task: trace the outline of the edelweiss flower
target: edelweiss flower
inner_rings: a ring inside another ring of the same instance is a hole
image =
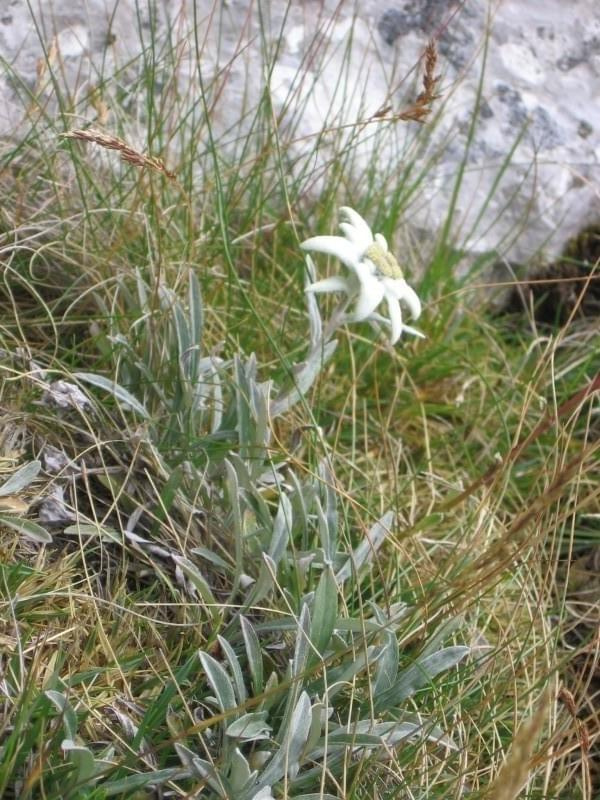
[[[423,338],[421,332],[403,323],[400,303],[406,304],[414,320],[421,314],[421,303],[415,291],[406,283],[401,269],[394,256],[389,251],[386,239],[379,233],[373,234],[365,220],[355,211],[348,207],[341,207],[340,212],[343,221],[339,224],[344,236],[318,236],[310,238],[301,244],[302,250],[319,252],[335,256],[352,271],[348,277],[335,276],[310,284],[305,290],[316,293],[345,292],[350,300],[356,298],[356,304],[352,313],[346,316],[345,322],[356,322],[366,320],[384,321],[391,326],[391,343],[395,345],[403,331]],[[384,299],[387,305],[389,320],[376,313],[376,309]]]

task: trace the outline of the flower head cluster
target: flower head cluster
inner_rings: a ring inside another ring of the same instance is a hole
[[[421,303],[416,293],[405,281],[402,271],[393,254],[389,251],[386,239],[379,233],[373,234],[365,220],[355,211],[348,207],[341,207],[340,212],[343,221],[339,224],[344,236],[318,236],[310,238],[301,244],[302,250],[318,252],[335,256],[350,270],[349,276],[335,276],[310,284],[305,291],[318,293],[343,292],[348,296],[348,302],[356,300],[353,311],[345,317],[345,322],[356,322],[366,320],[374,320],[388,323],[391,328],[390,342],[395,345],[403,332],[423,337],[422,333],[402,322],[401,302],[407,306],[413,319],[417,319],[421,312]],[[389,318],[383,316],[375,311],[382,301],[386,302]]]

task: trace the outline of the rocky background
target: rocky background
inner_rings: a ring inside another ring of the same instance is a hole
[[[320,181],[334,154],[353,146],[347,168],[357,183],[375,153],[387,176],[392,166],[401,178],[408,162],[413,174],[426,167],[428,174],[407,221],[417,234],[434,234],[443,225],[459,172],[464,171],[453,224],[457,244],[475,253],[495,250],[508,259],[522,261],[539,252],[551,259],[578,230],[600,220],[600,6],[597,0],[465,0],[194,0],[0,0],[0,135],[5,141],[19,137],[31,121],[33,102],[63,130],[91,123],[144,148],[153,121],[139,90],[151,59],[154,94],[174,93],[191,113],[172,122],[177,131],[188,125],[195,135],[207,138],[207,115],[215,135],[235,153],[254,135],[253,112],[268,90],[276,119],[291,153],[297,180],[305,176],[307,191],[318,198]],[[371,118],[383,108],[401,109],[419,93],[420,58],[430,36],[438,40],[441,95],[427,129],[415,137],[417,123],[398,123],[385,133]],[[57,80],[72,102],[67,111],[56,102]]]

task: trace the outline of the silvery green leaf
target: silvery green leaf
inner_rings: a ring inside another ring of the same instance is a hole
[[[263,772],[260,778],[261,787],[267,785],[272,785],[286,774],[293,780],[296,776],[300,767],[300,757],[304,748],[310,729],[312,715],[310,699],[306,692],[302,692],[293,710],[281,741],[281,746]]]
[[[184,312],[179,302],[173,297],[171,308],[172,319],[175,330],[177,343],[177,355],[180,368],[185,378],[189,380],[194,378],[190,368],[190,361],[191,349],[193,346]]]
[[[239,454],[242,459],[252,458],[255,439],[250,400],[251,393],[248,372],[252,372],[250,363],[244,364],[240,357],[236,356],[234,360],[235,390],[237,417],[237,429],[239,441]]]
[[[230,679],[222,665],[206,652],[199,651],[199,657],[209,683],[215,695],[217,703],[221,711],[224,712],[237,707],[233,686]]]
[[[322,659],[330,641],[336,623],[338,599],[337,594],[337,585],[331,568],[326,566],[321,575],[316,591],[313,604],[312,621],[310,629],[310,641]]]
[[[410,607],[405,603],[401,602],[391,603],[384,611],[373,602],[369,602],[369,605],[372,610],[375,619],[381,630],[397,631],[400,624],[406,617],[410,611]],[[372,623],[372,620],[367,621]]]
[[[390,631],[385,631],[383,634],[384,641],[382,654],[377,663],[375,673],[373,684],[373,696],[376,698],[382,693],[390,688],[394,683],[397,677],[399,661],[399,650],[396,635]]]
[[[244,714],[228,726],[226,730],[226,735],[232,738],[236,738],[245,741],[255,741],[265,739],[269,739],[272,729],[266,721],[268,714],[267,710],[258,712],[252,712]]]
[[[274,585],[277,568],[275,563],[268,554],[263,553],[263,563],[261,566],[257,580],[252,588],[249,596],[245,602],[245,607],[259,603],[271,590]]]
[[[188,748],[180,743],[175,742],[175,749],[183,765],[194,775],[200,778],[208,784],[218,796],[224,800],[230,800],[231,794],[229,785],[215,769],[211,763],[199,757]]]
[[[229,452],[228,457],[229,461],[235,469],[236,478],[243,495],[251,499],[252,505],[255,506],[259,517],[264,524],[271,523],[272,517],[268,505],[260,493],[256,491],[255,482],[251,476],[245,461],[242,460],[238,454],[234,452]]]
[[[294,522],[297,531],[299,529],[302,536],[303,543],[302,547],[306,547],[306,542],[308,531],[308,523],[307,500],[310,504],[314,496],[314,489],[310,486],[302,486],[294,470],[290,470],[287,479],[294,489],[289,499],[291,504]]]
[[[52,542],[52,537],[46,530],[36,523],[30,520],[6,514],[0,514],[0,524],[10,528],[15,531],[40,544],[47,544]]]
[[[332,669],[328,669],[327,676],[327,695],[329,702],[340,691],[348,686],[348,683],[358,674],[378,661],[381,656],[384,648],[380,646],[369,646],[365,654],[364,647],[358,652],[353,661],[343,663],[338,667]]]
[[[89,784],[97,773],[97,765],[92,752],[87,747],[77,744],[71,739],[64,739],[61,744],[61,748],[68,753],[69,760],[75,768],[76,772],[72,777],[75,783],[83,787]]]
[[[310,793],[308,794],[297,795],[293,800],[340,800],[339,796],[335,796],[327,793]]]
[[[275,564],[278,564],[285,553],[292,528],[292,511],[290,502],[286,494],[281,494],[279,504],[275,518],[273,522],[273,530],[270,544],[268,554]]]
[[[188,297],[190,328],[190,335],[193,343],[197,346],[201,343],[203,330],[203,316],[204,318],[202,295],[199,281],[194,270],[190,269],[188,273]]]
[[[210,430],[213,434],[217,432],[221,425],[223,417],[224,405],[222,382],[219,372],[215,369],[211,376],[212,386],[212,413]]]
[[[420,658],[430,655],[438,651],[443,643],[445,641],[461,628],[463,621],[462,617],[456,616],[442,622],[439,626],[428,639],[423,648],[420,654]]]
[[[303,756],[308,757],[317,745],[321,737],[321,733],[326,715],[327,708],[323,702],[320,701],[313,703],[311,715],[311,724],[304,751]]]
[[[290,672],[289,678],[294,679],[287,694],[285,707],[277,737],[277,741],[282,745],[292,717],[302,685],[304,672],[307,666],[311,645],[309,637],[310,627],[310,614],[307,604],[303,603],[297,624],[296,640],[293,660],[289,666]]]
[[[335,554],[335,549],[330,536],[330,531],[326,516],[318,497],[316,497],[314,503],[317,514],[319,535],[321,546],[323,553],[323,557],[325,565],[332,565]]]
[[[389,748],[397,745],[404,740],[416,737],[422,737],[440,744],[456,749],[455,745],[450,741],[438,727],[433,726],[415,716],[415,721],[408,720],[380,723],[373,723],[369,720],[364,720],[329,732],[328,739],[328,745],[340,745],[351,746],[355,750],[361,748],[371,749],[380,747]],[[322,750],[313,756],[322,755]]]
[[[278,684],[278,678],[276,673],[272,672],[266,682],[264,689],[264,697],[260,705],[260,710],[269,710],[279,699],[281,693],[286,690],[281,689],[276,691]]]
[[[24,465],[14,472],[11,477],[0,486],[0,497],[19,493],[29,485],[36,478],[40,471],[41,467],[41,461],[35,460]]]
[[[149,787],[157,787],[169,781],[184,777],[180,768],[167,768],[145,773],[133,774],[121,779],[113,780],[109,780],[102,783],[102,797],[111,797],[118,794],[125,797],[129,796],[132,797],[137,790]]]
[[[419,725],[421,729],[422,734],[426,739],[449,749],[458,750],[457,746],[446,734],[442,729],[431,720],[413,712],[409,712],[403,711],[401,719],[397,721],[412,723]]]
[[[322,338],[322,321],[315,292],[305,292],[305,299],[309,321],[309,338],[311,349],[315,349]],[[305,288],[316,281],[316,271],[314,263],[310,256],[306,254],[305,259],[306,266],[305,281]]]
[[[227,573],[231,573],[232,569],[231,563],[228,562],[212,550],[206,547],[200,546],[190,549],[191,554],[196,555],[212,564]]]
[[[271,420],[286,412],[294,406],[308,391],[324,366],[331,357],[337,346],[337,340],[331,340],[321,348],[312,352],[306,361],[294,366],[292,379],[293,385],[290,389],[281,392],[270,404],[270,414]]]
[[[230,766],[228,779],[232,790],[235,796],[239,796],[246,785],[256,780],[257,772],[251,770],[247,760],[238,748],[235,748],[230,757]]]
[[[217,638],[222,650],[229,665],[234,682],[238,704],[241,705],[246,701],[247,697],[242,670],[238,659],[230,643],[222,636],[218,634]]]
[[[394,747],[404,740],[424,735],[423,725],[409,722],[394,722],[373,724],[370,720],[364,720],[348,726],[329,731],[327,739],[327,754],[340,748],[344,750],[350,747],[354,753],[364,750],[371,751],[380,749],[384,752],[389,752],[390,748]],[[311,759],[318,760],[325,756],[325,747],[321,746],[311,752]]]
[[[288,731],[285,740],[283,749],[286,756],[288,774],[292,779],[296,777],[300,767],[300,757],[304,749],[310,730],[312,717],[310,698],[306,692],[302,692],[292,715]]]
[[[77,718],[75,713],[67,698],[63,693],[53,690],[47,690],[43,693],[52,703],[62,716],[62,722],[66,735],[65,739],[74,740],[77,734]]]
[[[149,414],[141,403],[127,390],[115,382],[103,376],[85,372],[78,372],[74,374],[77,379],[88,383],[104,390],[113,395],[121,404],[137,413],[145,419],[149,419]]]
[[[269,786],[265,786],[259,790],[259,791],[252,795],[251,800],[275,800],[275,799],[272,793],[272,788]]]
[[[263,691],[263,660],[262,653],[258,637],[252,625],[244,616],[240,616],[240,624],[245,647],[248,664],[252,680],[252,686],[255,697]]]
[[[230,461],[225,458],[224,462],[226,473],[226,486],[228,498],[228,504],[231,510],[233,525],[234,552],[236,567],[236,575],[239,579],[242,570],[243,546],[243,540],[244,534],[242,520],[242,512],[240,504],[240,491],[236,471]],[[233,595],[237,590],[237,580],[235,585],[232,590]]]
[[[394,519],[394,512],[388,511],[381,519],[372,526],[365,537],[353,552],[351,556],[341,568],[336,575],[336,580],[340,585],[350,577],[354,571],[358,571],[364,564],[370,562],[389,533]]]
[[[336,552],[337,545],[338,525],[338,497],[336,489],[336,481],[335,476],[330,466],[326,460],[322,460],[319,466],[320,485],[324,500],[323,506],[326,517],[332,549],[332,554]]]
[[[215,620],[219,617],[220,604],[216,600],[208,583],[196,566],[188,559],[183,556],[173,555],[173,559],[180,568],[185,576],[190,582],[206,605],[208,611]]]
[[[255,425],[255,439],[254,458],[251,464],[251,469],[253,477],[257,477],[263,469],[263,463],[267,455],[267,448],[270,442],[271,436],[271,429],[268,412],[269,412],[269,397],[271,381],[258,384],[251,384],[252,395],[251,396],[253,413]]]
[[[438,674],[455,666],[470,652],[470,648],[465,646],[452,646],[427,656],[418,658],[415,662],[401,673],[399,678],[393,686],[375,698],[375,711],[393,708],[424,686],[428,686]]]
[[[302,607],[299,617],[295,646],[294,656],[292,664],[292,673],[293,677],[298,678],[305,670],[307,665],[310,649],[310,635],[311,621],[309,609],[305,602]]]

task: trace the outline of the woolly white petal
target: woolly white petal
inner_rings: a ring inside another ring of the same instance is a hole
[[[416,320],[421,314],[422,309],[421,302],[417,294],[405,281],[403,281],[405,285],[404,292],[401,299],[406,303],[411,313],[412,318]]]
[[[354,229],[355,240],[361,244],[365,249],[374,242],[374,238],[371,229],[365,220],[353,209],[349,207],[340,207],[340,215],[352,225]]]
[[[387,241],[384,236],[380,233],[376,233],[374,237],[376,243],[382,248],[385,253],[389,250]]]
[[[414,290],[408,285],[404,279],[393,279],[385,277],[381,281],[385,284],[386,290],[386,294],[393,296],[396,300],[405,302],[409,309],[413,319],[418,319],[422,309],[420,300]]]
[[[368,281],[374,276],[375,276],[377,271],[375,266],[371,260],[366,258],[357,264],[355,270],[356,274],[361,282]]]
[[[425,334],[411,326],[410,326],[403,324],[403,332],[405,332],[415,336],[419,338],[425,339],[426,338]]]
[[[397,342],[401,335],[403,328],[401,311],[399,301],[391,296],[390,294],[386,294],[386,299],[390,318],[391,328],[391,336],[390,341],[393,346]]]
[[[353,293],[353,288],[348,280],[340,276],[331,276],[331,277],[315,282],[307,286],[305,290],[307,292],[320,293],[333,292],[337,292],[341,291],[349,294]]]
[[[353,313],[354,321],[361,321],[370,316],[381,302],[383,298],[385,290],[384,286],[378,279],[373,276],[369,276],[362,280],[360,292],[356,306]]]
[[[366,241],[357,229],[349,223],[341,222],[339,226],[347,240],[351,242],[355,247],[357,251],[357,255],[360,257],[369,246],[370,242]]]
[[[356,269],[360,256],[355,246],[345,238],[337,236],[329,236],[325,235],[313,237],[301,243],[301,248],[306,251],[315,251],[334,256],[351,269]]]

